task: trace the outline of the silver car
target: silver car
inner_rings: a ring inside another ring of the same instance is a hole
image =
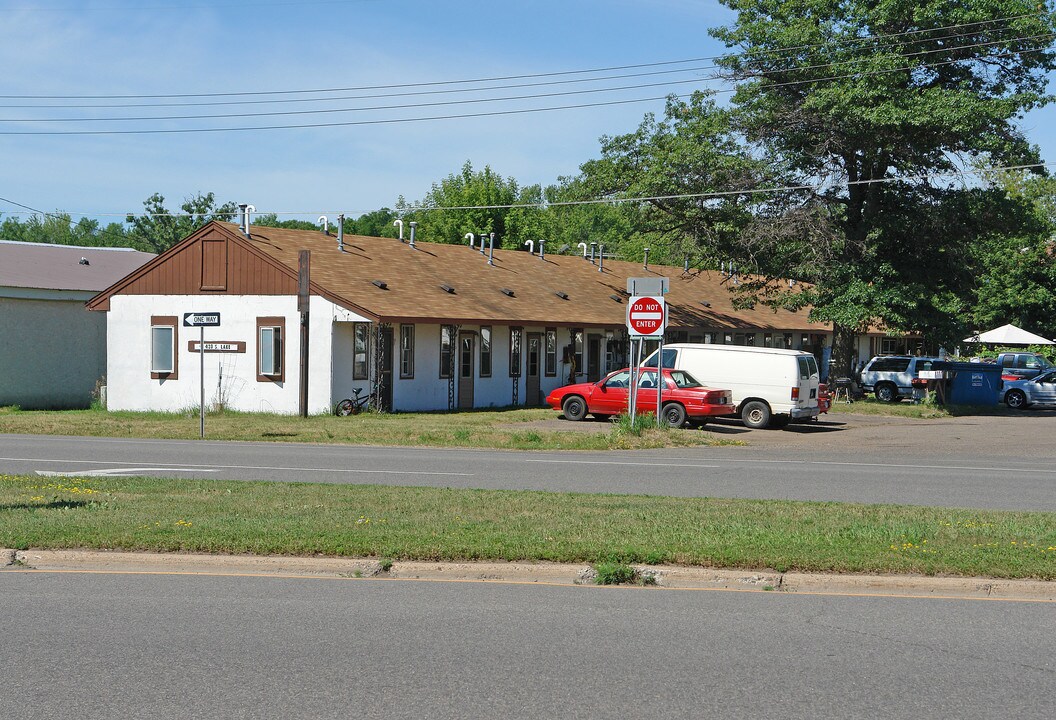
[[[1023,379],[1011,381],[1005,381],[1002,392],[1002,400],[1009,408],[1020,409],[1039,404],[1050,405],[1056,405],[1056,370],[1050,370],[1030,379]]]

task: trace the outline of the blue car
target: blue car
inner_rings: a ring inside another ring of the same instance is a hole
[[[1022,409],[1035,405],[1056,405],[1056,370],[1050,370],[1030,379],[1005,380],[1002,392],[1002,400],[1009,408]]]

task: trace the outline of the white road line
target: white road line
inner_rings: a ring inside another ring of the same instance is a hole
[[[262,466],[226,465],[211,464],[205,465],[186,464],[184,468],[185,472],[198,468],[205,468],[221,470],[252,470],[318,472],[337,473],[370,474],[416,475],[472,477],[474,473],[403,470],[392,470],[351,468],[319,468],[297,467]],[[122,465],[121,461],[61,460],[57,460],[53,458],[16,458],[0,457],[0,461],[63,464]],[[129,465],[134,463],[123,463]]]
[[[132,476],[146,473],[161,472],[217,472],[216,469],[169,468],[114,468],[108,469],[63,472],[39,470],[35,471],[37,475],[48,477],[109,477]]]
[[[1056,469],[1044,469],[931,465],[894,464],[890,463],[871,463],[827,461],[791,460],[763,460],[743,459],[709,458],[709,462],[733,463],[811,465],[869,467],[895,469],[959,470],[977,472],[999,472],[1056,474]],[[691,467],[712,468],[720,466],[712,465],[682,464],[657,462],[597,461],[550,459],[528,459],[524,462],[534,463],[571,464],[603,464],[652,467]]]

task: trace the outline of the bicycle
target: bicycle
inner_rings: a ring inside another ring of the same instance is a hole
[[[345,399],[339,402],[335,409],[335,415],[342,416],[355,415],[361,412],[365,409],[372,409],[371,394],[362,395],[362,388],[354,388],[354,397]]]

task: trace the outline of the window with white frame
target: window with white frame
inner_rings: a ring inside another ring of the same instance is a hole
[[[522,341],[523,329],[519,327],[510,327],[510,353],[509,358],[510,362],[509,369],[509,375],[512,377],[520,377],[522,373],[521,364]]]
[[[368,379],[369,324],[363,323],[354,323],[353,380],[363,380]]]
[[[545,331],[545,353],[544,372],[545,376],[554,377],[557,373],[557,341],[556,337],[557,333],[555,328],[547,328]]]
[[[480,329],[480,343],[479,352],[480,356],[479,373],[480,377],[490,377],[492,374],[492,327],[483,325]]]
[[[439,369],[439,378],[449,378],[453,377],[453,368],[454,354],[453,350],[454,340],[454,326],[450,325],[441,326]]]
[[[400,325],[400,378],[413,378],[414,374],[414,325]]]
[[[257,380],[263,382],[280,382],[284,380],[285,318],[279,317],[259,317],[257,321],[257,339],[258,343],[257,362]]]
[[[177,323],[178,319],[174,316],[152,316],[151,321],[151,379],[177,379],[177,365],[178,361],[177,348],[178,339],[177,332]]]

